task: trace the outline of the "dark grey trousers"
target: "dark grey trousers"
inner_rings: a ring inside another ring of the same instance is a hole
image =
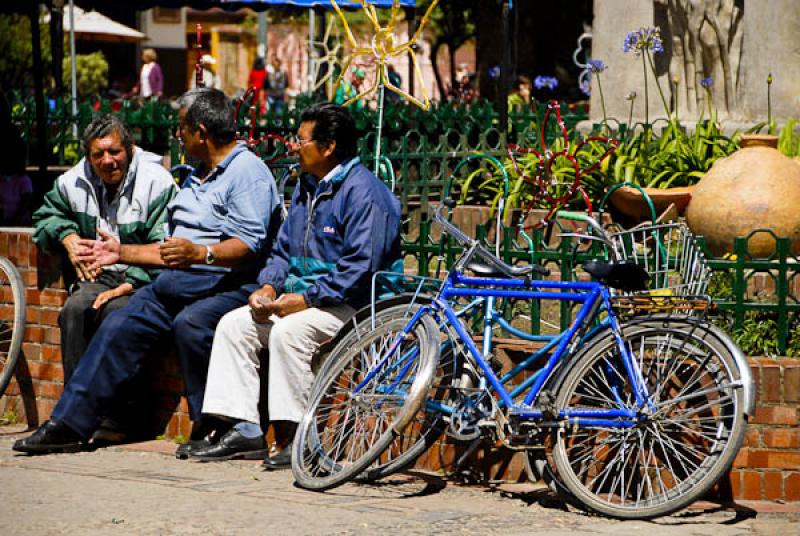
[[[99,311],[93,309],[92,305],[99,294],[107,290],[115,288],[124,282],[124,273],[118,272],[103,272],[95,282],[79,282],[74,285],[72,292],[62,309],[59,316],[59,325],[61,332],[61,351],[65,385],[72,376],[92,337],[104,319],[113,312],[125,306],[132,295],[128,295],[115,298],[106,303]]]

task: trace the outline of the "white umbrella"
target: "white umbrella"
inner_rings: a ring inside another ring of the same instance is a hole
[[[85,40],[111,42],[138,42],[147,39],[146,35],[136,30],[115,21],[96,11],[85,11],[77,6],[73,6],[74,12],[74,31],[76,39]],[[69,14],[64,17],[64,31],[72,30]]]

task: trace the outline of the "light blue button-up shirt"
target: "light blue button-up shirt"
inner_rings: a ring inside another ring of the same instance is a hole
[[[197,244],[212,245],[231,238],[239,238],[259,258],[263,258],[268,242],[268,236],[276,234],[277,229],[269,229],[271,217],[279,202],[277,189],[274,178],[268,167],[241,142],[230,153],[203,181],[194,176],[187,178],[181,190],[168,206],[170,236],[188,239]],[[192,265],[194,269],[227,270],[231,269],[216,266]],[[237,271],[254,267],[249,265],[237,267]]]

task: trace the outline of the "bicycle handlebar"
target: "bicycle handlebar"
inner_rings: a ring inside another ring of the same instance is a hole
[[[510,277],[520,277],[533,272],[546,276],[550,274],[550,270],[537,264],[532,264],[520,267],[511,266],[498,258],[485,248],[479,241],[472,238],[467,235],[460,229],[445,218],[441,213],[443,207],[453,208],[456,202],[450,198],[446,198],[434,211],[433,216],[433,220],[443,228],[445,232],[449,234],[464,246],[468,247],[471,251],[489,264]]]
[[[565,219],[574,221],[583,222],[590,226],[599,235],[599,239],[606,243],[610,243],[610,238],[607,232],[597,220],[587,214],[580,212],[561,210],[556,212],[556,218]]]

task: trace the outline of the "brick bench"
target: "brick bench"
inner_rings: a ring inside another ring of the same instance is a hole
[[[58,327],[58,314],[67,297],[64,283],[61,257],[46,254],[38,250],[31,240],[32,229],[0,230],[0,255],[8,257],[21,273],[27,301],[25,337],[15,376],[0,403],[0,414],[35,426],[48,419],[63,390],[63,374],[60,349],[60,331]],[[183,386],[177,358],[166,350],[162,355],[154,355],[144,370],[144,384],[152,387],[154,396],[148,397],[152,407],[145,426],[156,435],[189,437],[190,427],[187,403],[182,396]]]
[[[757,409],[748,429],[746,439],[729,476],[719,486],[718,495],[739,499],[800,501],[800,360],[783,358],[751,358],[751,364],[757,385]],[[31,229],[0,230],[0,255],[10,258],[22,274],[28,302],[26,336],[14,379],[0,402],[0,415],[11,416],[34,427],[48,418],[63,389],[63,377],[59,344],[58,313],[66,298],[60,258],[42,254],[31,244]],[[155,407],[151,417],[154,433],[168,437],[189,436],[190,424],[177,359],[168,354],[153,357],[148,373]],[[488,446],[477,449],[471,456],[467,467],[470,477],[486,481],[523,479],[524,475],[522,454]],[[435,470],[450,466],[463,452],[464,447],[442,440],[419,460],[417,467]],[[515,353],[512,345],[506,350],[513,362]]]

